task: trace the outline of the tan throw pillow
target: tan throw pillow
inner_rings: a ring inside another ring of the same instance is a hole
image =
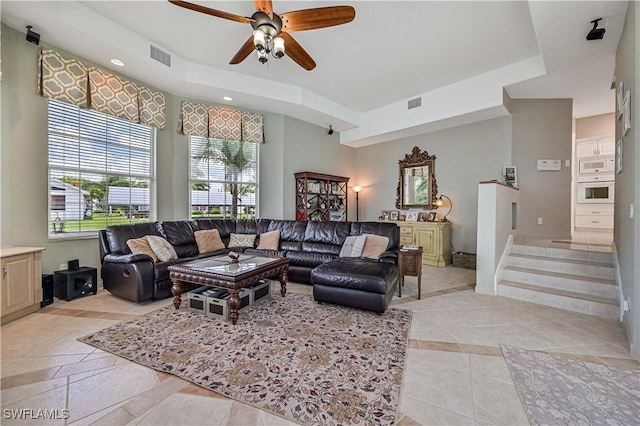
[[[389,241],[388,237],[372,234],[362,234],[366,235],[366,239],[364,247],[361,256],[365,258],[376,259],[383,253],[386,251]]]
[[[148,243],[155,254],[157,256],[158,260],[163,262],[174,259],[177,259],[177,255],[172,245],[165,239],[161,237],[157,236],[147,236]]]
[[[234,248],[253,247],[255,241],[256,235],[252,234],[240,234],[230,233],[230,241],[227,248]]]
[[[195,231],[194,234],[196,241],[198,247],[199,253],[206,253],[221,250],[226,248],[223,242],[217,229],[213,229],[209,230],[205,230]]]
[[[148,241],[146,236],[140,238],[127,240],[126,243],[129,248],[133,254],[144,254],[148,255],[152,258],[155,263],[159,260],[151,248]]]
[[[280,230],[273,230],[275,231],[266,232],[260,235],[260,242],[257,249],[266,250],[278,250],[279,246],[280,234]]]

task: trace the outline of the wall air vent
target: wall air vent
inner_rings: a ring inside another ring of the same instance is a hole
[[[421,99],[420,97],[408,101],[408,109],[411,109],[416,108],[421,106]]]
[[[152,45],[150,45],[150,57],[155,60],[169,67],[171,67],[171,55],[168,53]]]

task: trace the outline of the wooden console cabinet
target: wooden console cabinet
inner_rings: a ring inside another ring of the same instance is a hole
[[[1,303],[0,307],[1,323],[4,324],[38,310],[42,301],[41,266],[42,252],[45,248],[35,247],[8,247],[0,249],[1,259]]]
[[[422,263],[428,265],[442,267],[452,263],[451,246],[451,222],[420,222],[392,221],[400,227],[400,248],[404,245],[414,245],[423,247],[422,259]]]

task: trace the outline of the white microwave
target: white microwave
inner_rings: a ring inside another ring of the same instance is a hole
[[[579,160],[579,174],[587,174],[610,173],[615,173],[615,160],[612,156],[611,158],[594,159],[584,160]]]
[[[610,204],[614,202],[615,185],[614,181],[609,180],[609,181],[578,182],[577,189],[577,203],[582,204]]]

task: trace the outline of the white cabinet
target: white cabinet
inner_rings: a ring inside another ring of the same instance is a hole
[[[42,252],[45,248],[27,247],[8,247],[1,249],[1,300],[0,308],[1,322],[3,324],[38,310],[42,301],[41,266]]]
[[[577,206],[575,212],[575,228],[589,228],[612,229],[614,224],[614,208],[612,204],[593,204],[588,206],[580,205]]]
[[[609,137],[605,137],[603,138],[593,138],[576,140],[576,156],[578,159],[585,158],[589,158],[601,156],[615,156],[615,142],[613,138]]]
[[[434,266],[443,267],[453,262],[450,249],[451,243],[450,231],[451,227],[451,222],[419,222],[393,221],[400,227],[400,246],[405,245],[415,245],[423,247],[422,263]]]

